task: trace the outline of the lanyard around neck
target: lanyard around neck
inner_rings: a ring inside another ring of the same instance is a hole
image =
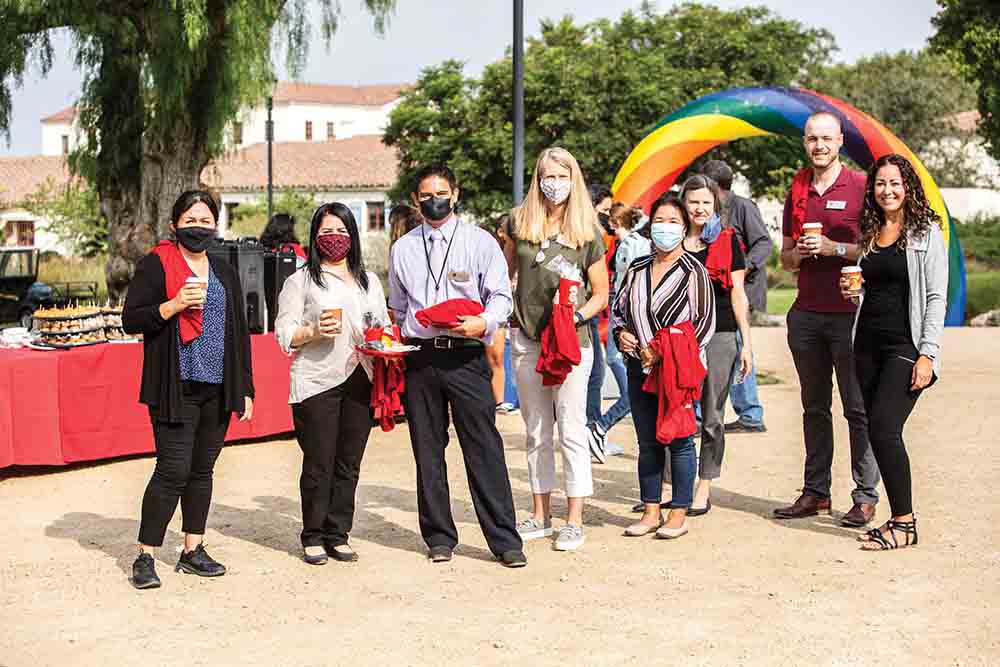
[[[457,222],[450,239],[443,239],[447,242],[447,247],[440,271],[436,277],[434,274],[434,270],[431,263],[430,252],[427,241],[425,227],[421,225],[421,233],[425,251],[425,256],[428,272],[435,287],[435,297],[438,293],[448,264],[448,260],[452,246],[452,242],[457,232],[458,226]],[[441,231],[442,237],[444,237],[443,231]],[[439,229],[434,231],[440,231]]]

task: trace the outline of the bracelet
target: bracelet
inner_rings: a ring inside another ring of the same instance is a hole
[[[578,309],[574,314],[575,322],[575,326],[579,326],[584,323],[585,319],[582,313]]]

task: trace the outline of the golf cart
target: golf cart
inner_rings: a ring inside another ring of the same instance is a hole
[[[0,247],[0,323],[8,323],[15,322],[19,325],[31,329],[33,314],[39,307],[62,307],[74,301],[96,301],[98,286],[96,282],[74,282],[47,284],[37,281],[39,261],[39,249],[32,247]]]

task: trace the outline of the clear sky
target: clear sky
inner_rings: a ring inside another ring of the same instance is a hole
[[[303,81],[356,84],[413,82],[422,68],[453,57],[465,61],[469,73],[478,73],[482,67],[502,56],[511,39],[512,7],[511,0],[398,0],[398,8],[383,38],[375,35],[370,17],[362,9],[361,0],[342,0],[344,15],[333,45],[327,51],[318,35],[314,39]],[[915,50],[921,48],[932,33],[931,18],[938,10],[935,0],[729,0],[715,0],[714,4],[726,8],[764,4],[782,16],[831,31],[840,49],[835,59],[847,62],[881,51]],[[73,104],[80,88],[81,73],[74,68],[70,42],[64,35],[57,40],[60,53],[48,78],[26,75],[23,87],[15,92],[10,145],[0,138],[0,155],[28,155],[40,152],[41,140],[40,119]],[[616,18],[626,10],[640,7],[641,0],[525,0],[525,29],[528,35],[537,34],[540,19],[572,14],[580,23],[601,17]],[[661,0],[656,5],[662,10],[677,3]]]

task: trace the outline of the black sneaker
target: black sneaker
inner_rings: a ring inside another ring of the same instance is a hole
[[[157,575],[155,569],[155,563],[152,555],[145,552],[141,552],[134,562],[132,568],[132,577],[130,583],[137,589],[142,589],[159,588],[161,585],[161,581]]]
[[[175,571],[206,577],[215,577],[224,575],[227,569],[209,556],[204,548],[203,544],[199,544],[193,551],[183,552],[175,568]]]
[[[450,561],[452,558],[452,549],[444,545],[440,546],[434,546],[429,548],[428,555],[428,559],[433,563],[441,563]]]
[[[736,419],[735,421],[725,424],[724,429],[725,433],[763,433],[767,432],[767,428],[763,423],[759,424],[747,424]]]
[[[520,568],[527,565],[527,560],[525,554],[520,550],[511,550],[503,553],[499,559],[506,568]]]

